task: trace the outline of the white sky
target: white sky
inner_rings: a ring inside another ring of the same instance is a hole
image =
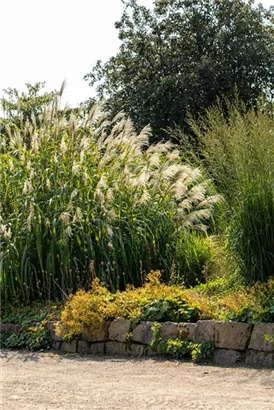
[[[23,90],[26,82],[33,83],[37,81],[46,81],[48,90],[59,89],[63,80],[67,78],[67,88],[63,98],[63,102],[69,102],[72,107],[92,96],[92,90],[83,78],[92,68],[98,59],[105,61],[117,52],[119,47],[118,32],[114,27],[114,22],[120,20],[123,9],[122,0],[0,0],[1,8],[0,36],[1,42],[0,89],[11,87]],[[265,8],[274,5],[274,0],[261,0]],[[154,0],[138,0],[139,4],[150,6]]]

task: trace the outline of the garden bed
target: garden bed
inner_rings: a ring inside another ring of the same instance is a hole
[[[155,271],[148,274],[146,283],[140,288],[131,287],[121,292],[111,293],[97,280],[93,281],[92,289],[88,292],[80,291],[70,296],[66,303],[48,304],[35,304],[25,307],[17,308],[6,306],[3,310],[1,333],[2,346],[9,348],[27,348],[33,350],[52,348],[60,352],[71,353],[144,356],[149,355],[163,355],[183,359],[191,359],[197,363],[210,362],[227,365],[244,364],[253,366],[274,367],[274,344],[273,301],[274,282],[271,278],[266,284],[257,284],[252,287],[238,286],[234,289],[230,282],[221,279],[190,289],[180,286],[163,284],[160,279],[160,273]]]

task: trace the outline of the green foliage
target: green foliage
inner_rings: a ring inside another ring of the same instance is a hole
[[[274,264],[274,146],[273,130],[274,126],[273,106],[262,103],[258,110],[248,109],[243,105],[236,102],[232,104],[226,102],[226,109],[229,119],[225,118],[223,108],[220,104],[208,111],[206,116],[198,123],[193,121],[191,125],[201,145],[202,154],[205,159],[205,165],[228,203],[226,212],[228,227],[226,233],[229,241],[230,253],[234,256],[241,274],[249,284],[258,281],[264,281],[273,274]]]
[[[180,322],[196,322],[199,317],[199,310],[196,308],[191,308],[184,302],[180,296],[178,296],[171,300],[165,299],[161,299],[155,300],[149,304],[144,307],[142,312],[141,320],[163,322],[167,321]]]
[[[56,100],[56,98],[60,97],[64,88],[65,84],[63,84],[60,92],[55,91],[47,92],[43,92],[43,89],[47,83],[43,82],[37,82],[39,83],[32,84],[26,83],[26,92],[20,92],[15,88],[9,88],[6,90],[4,90],[4,95],[2,99],[1,103],[4,113],[5,118],[10,122],[11,122],[15,125],[20,126],[27,121],[31,121],[31,118],[35,118],[37,121],[40,113],[41,114],[43,110]]]
[[[266,334],[264,338],[265,338],[265,340],[271,343],[273,343],[274,346],[274,335]]]
[[[1,349],[3,346],[4,348],[6,344],[6,340],[11,336],[10,334],[2,333],[0,335],[0,345]]]
[[[24,307],[17,307],[7,306],[3,307],[4,311],[1,319],[1,323],[16,324],[20,325],[20,331],[17,333],[1,333],[1,337],[0,342],[2,347],[11,348],[26,348],[32,350],[46,349],[50,347],[50,334],[47,328],[47,324],[49,320],[55,320],[60,318],[60,312],[61,306],[43,305],[36,304]]]
[[[171,143],[161,143],[148,147],[149,129],[145,128],[140,134],[136,134],[129,119],[118,117],[113,120],[94,108],[87,117],[76,113],[61,113],[54,106],[43,111],[39,118],[39,126],[34,119],[18,129],[12,128],[8,137],[2,139],[0,182],[1,216],[0,222],[1,244],[1,279],[2,297],[4,301],[15,301],[60,298],[80,288],[88,288],[95,274],[112,290],[125,288],[127,284],[142,285],[145,274],[153,268],[164,270],[165,280],[169,280],[172,268],[176,260],[176,243],[186,231],[207,230],[207,220],[211,218],[215,204],[220,200],[220,196],[212,194],[210,183],[198,168],[181,163],[178,150]]]
[[[204,283],[206,279],[205,272],[208,265],[212,262],[214,255],[214,251],[208,239],[203,235],[191,233],[187,233],[179,238],[176,244],[176,254],[175,277],[177,282],[183,282],[187,286],[194,286],[200,283]]]
[[[192,343],[190,347],[191,349],[191,357],[193,362],[196,363],[204,363],[209,362],[212,360],[214,352],[214,343],[212,342],[202,342],[200,343]]]
[[[156,0],[152,10],[138,4],[133,0],[126,3],[125,10],[121,19],[116,25],[121,42],[120,51],[105,63],[98,61],[91,73],[85,76],[92,86],[97,85],[98,96],[107,98],[108,107],[114,112],[122,110],[129,114],[138,130],[150,123],[159,140],[163,135],[163,129],[177,125],[187,127],[187,113],[196,116],[215,103],[218,96],[233,97],[236,87],[240,97],[246,104],[253,105],[261,93],[265,92],[270,95],[273,90],[274,79],[273,74],[273,10],[266,11],[262,6],[255,6],[253,1],[215,0]]]
[[[160,341],[156,349],[159,354],[163,355],[167,355],[176,358],[180,359],[181,358],[189,357],[190,353],[190,343],[191,342],[174,339],[169,339],[164,341]]]
[[[5,334],[1,334],[0,342],[2,347],[9,348],[26,348],[30,350],[35,350],[48,349],[50,346],[50,334],[48,330],[43,326],[39,326],[35,327],[31,327],[19,333]]]
[[[197,291],[202,293],[206,296],[210,297],[215,296],[221,297],[226,295],[232,291],[237,291],[237,289],[241,288],[242,284],[238,275],[226,275],[221,277],[217,277],[216,279],[212,280],[210,280],[204,284],[201,284],[195,287]]]
[[[205,342],[195,343],[185,340],[181,340],[176,338],[171,338],[165,340],[161,338],[162,328],[162,324],[155,322],[152,328],[154,335],[154,337],[150,345],[150,349],[157,352],[158,354],[170,356],[178,359],[187,358],[191,357],[194,363],[205,363],[211,361],[213,356],[214,350],[214,343],[209,342]]]

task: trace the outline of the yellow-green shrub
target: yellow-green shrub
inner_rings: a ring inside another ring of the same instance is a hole
[[[84,327],[93,330],[102,327],[106,320],[117,318],[126,318],[136,322],[140,320],[165,321],[194,321],[201,319],[234,320],[248,322],[254,322],[259,321],[270,322],[274,321],[274,278],[270,279],[266,284],[258,283],[251,287],[239,286],[238,290],[228,288],[225,293],[223,288],[218,295],[218,291],[208,294],[206,287],[198,287],[190,289],[186,289],[181,286],[161,284],[161,275],[159,271],[153,271],[147,277],[147,281],[144,286],[137,288],[130,287],[124,291],[113,294],[100,284],[98,279],[93,280],[93,286],[90,292],[78,291],[65,306],[61,316],[61,321],[57,328],[58,335],[73,336],[82,333]]]
[[[125,291],[112,294],[104,287],[100,284],[98,279],[93,280],[93,286],[90,292],[78,291],[65,306],[61,316],[61,322],[56,329],[59,335],[73,336],[82,333],[84,328],[95,329],[100,328],[106,320],[117,318],[127,318],[136,321],[141,320],[143,316],[145,307],[149,309],[151,303],[158,301],[159,314],[167,317],[174,314],[174,310],[178,310],[184,320],[191,319],[197,317],[197,308],[190,309],[184,300],[184,294],[185,290],[179,286],[169,286],[161,283],[161,273],[158,271],[154,271],[147,275],[147,280],[144,286],[139,288],[128,287]],[[166,309],[161,313],[161,305]]]
[[[97,329],[103,326],[104,322],[108,315],[108,306],[111,298],[111,294],[105,287],[101,286],[99,281],[97,278],[93,281],[91,293],[80,290],[74,295],[72,296],[70,301],[65,306],[61,316],[61,322],[59,322],[56,328],[57,334],[69,337],[79,334],[81,334],[84,328]]]

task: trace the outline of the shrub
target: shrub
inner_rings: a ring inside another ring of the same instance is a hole
[[[199,310],[196,306],[190,307],[184,299],[184,288],[177,286],[169,286],[160,282],[160,271],[154,271],[147,275],[147,282],[142,287],[136,288],[131,287],[124,291],[112,294],[95,279],[91,292],[78,291],[65,306],[61,316],[61,320],[57,330],[59,333],[68,337],[75,335],[81,334],[85,327],[92,330],[102,327],[106,320],[117,318],[126,318],[136,322],[141,320],[176,321],[180,322],[189,321],[196,321],[199,317]]]
[[[274,322],[274,279],[270,278],[266,283],[257,283],[251,287],[242,287],[229,293],[220,300],[222,307],[222,311],[221,318],[228,320],[232,320],[252,323],[267,322]]]
[[[130,287],[124,291],[112,294],[95,279],[91,292],[78,291],[66,304],[61,315],[61,321],[58,326],[58,333],[69,337],[81,334],[86,327],[92,331],[104,325],[105,321],[120,318],[130,319],[136,323],[141,320],[163,322],[167,321],[184,322],[195,322],[199,319],[233,320],[253,323],[261,321],[268,322],[274,321],[274,279],[269,279],[268,283],[259,283],[251,287],[247,287],[238,285],[238,289],[231,287],[230,281],[223,281],[221,292],[218,293],[219,280],[191,289],[186,289],[181,286],[175,285],[169,286],[160,282],[161,276],[160,271],[153,271],[147,275],[147,282],[142,287],[136,288]],[[161,327],[159,322],[157,326]]]
[[[98,279],[94,279],[91,292],[84,292],[83,290],[79,290],[64,307],[61,316],[61,321],[57,325],[56,330],[58,334],[63,336],[67,339],[69,339],[76,335],[81,334],[84,329],[87,328],[93,331],[97,329],[102,328],[108,316],[108,305],[111,300],[111,294],[105,287],[101,286]]]

